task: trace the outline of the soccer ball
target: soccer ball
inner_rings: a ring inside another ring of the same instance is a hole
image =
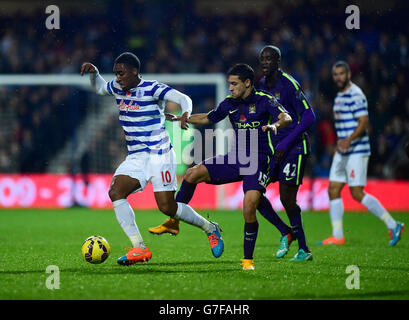
[[[105,261],[109,257],[110,253],[110,246],[106,239],[100,236],[93,235],[89,237],[83,242],[82,247],[82,254],[85,260],[90,263],[95,264],[99,264]]]

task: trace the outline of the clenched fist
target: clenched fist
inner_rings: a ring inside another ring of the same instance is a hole
[[[87,62],[84,62],[81,67],[81,73],[80,71],[81,76],[85,74],[83,73],[93,73],[98,72],[98,70],[96,66],[91,63]]]

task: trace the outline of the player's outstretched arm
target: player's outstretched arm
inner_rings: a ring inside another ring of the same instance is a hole
[[[165,99],[169,101],[173,102],[181,106],[182,112],[182,116],[175,119],[171,119],[170,117],[165,115],[166,117],[170,119],[170,121],[178,121],[182,122],[180,124],[181,128],[185,130],[188,129],[188,121],[187,121],[192,111],[192,101],[190,97],[182,93],[177,90],[173,89],[173,90],[168,91],[165,96]]]
[[[278,115],[278,121],[270,125],[263,126],[262,129],[263,132],[270,131],[271,131],[275,134],[277,134],[277,131],[286,127],[290,124],[292,123],[292,119],[290,115],[288,113],[284,112],[283,112]]]
[[[212,122],[208,119],[207,114],[201,113],[200,114],[196,114],[189,116],[191,117],[186,118],[186,122],[191,124],[204,125],[209,124]],[[185,114],[181,116],[177,116],[169,113],[165,113],[166,120],[169,121],[182,121],[182,118],[183,120]]]
[[[175,121],[180,121],[181,117],[182,116],[177,116],[173,114],[169,113],[165,113],[165,120],[168,121],[172,122]]]
[[[82,76],[87,73],[91,74],[90,75],[90,79],[91,85],[94,89],[97,94],[102,95],[108,95],[109,93],[107,89],[107,83],[102,77],[99,73],[99,72],[96,66],[91,63],[87,62],[84,62],[81,67],[81,71],[80,72],[81,76]]]
[[[199,114],[194,114],[189,117],[187,121],[189,123],[197,125],[206,125],[212,123],[208,117],[207,113],[197,113]]]
[[[186,130],[189,128],[188,121],[188,112],[185,112],[181,115],[183,116],[177,116],[173,114],[169,113],[165,113],[165,117],[166,121],[174,122],[175,121],[180,121],[180,127],[185,130]]]

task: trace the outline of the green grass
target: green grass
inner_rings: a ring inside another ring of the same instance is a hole
[[[116,259],[125,253],[123,247],[129,244],[112,211],[81,209],[53,210],[0,210],[0,299],[138,299],[157,300],[190,299],[197,300],[226,299],[230,300],[249,299],[409,299],[409,235],[405,234],[396,247],[389,247],[386,229],[383,223],[368,213],[346,213],[344,219],[344,224],[347,243],[344,247],[325,247],[314,244],[331,234],[328,213],[302,213],[308,243],[315,259],[310,262],[289,262],[297,250],[297,243],[293,244],[288,255],[282,261],[272,257],[278,247],[279,233],[260,216],[260,229],[255,252],[256,271],[242,271],[240,265],[243,252],[242,245],[243,220],[240,211],[218,211],[210,213],[210,219],[220,223],[225,241],[225,251],[219,259],[213,259],[205,233],[189,225],[181,224],[181,234],[175,237],[168,235],[156,236],[148,233],[147,228],[161,223],[166,217],[155,211],[136,212],[136,221],[146,242],[153,253],[153,257],[149,263],[125,267],[117,265]],[[81,244],[86,237],[94,234],[103,235],[111,244],[111,255],[104,264],[94,265],[85,262],[81,255]],[[347,276],[346,269],[347,265],[358,265],[360,272],[360,290],[347,290],[345,283]],[[45,271],[48,265],[57,265],[60,271],[60,290],[47,289],[45,283],[49,275]],[[393,213],[394,218],[409,225],[409,213]]]

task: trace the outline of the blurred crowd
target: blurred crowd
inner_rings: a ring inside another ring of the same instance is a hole
[[[0,124],[2,129],[0,133],[0,172],[45,172],[50,160],[64,145],[65,141],[73,135],[74,130],[79,122],[80,110],[85,110],[81,97],[83,94],[74,88],[61,86],[56,87],[38,86],[18,86],[0,89],[0,113],[1,117]]]
[[[331,66],[337,60],[344,59],[350,64],[354,82],[362,88],[368,99],[371,126],[370,131],[372,153],[368,174],[373,177],[387,177],[384,167],[405,139],[409,139],[408,121],[409,117],[409,27],[404,11],[398,8],[365,14],[362,9],[360,30],[347,30],[345,26],[345,8],[330,3],[314,6],[307,1],[301,1],[295,6],[288,4],[274,4],[259,12],[249,10],[244,13],[231,13],[217,9],[197,10],[193,1],[153,1],[143,5],[139,2],[107,1],[105,12],[91,10],[78,13],[74,10],[61,15],[61,30],[47,30],[38,20],[46,15],[41,11],[31,14],[19,13],[9,17],[0,15],[0,74],[35,73],[78,73],[82,61],[90,61],[97,65],[101,72],[111,73],[114,58],[123,51],[133,51],[142,61],[141,73],[224,73],[235,62],[246,62],[254,67],[259,78],[258,55],[261,48],[267,44],[275,44],[282,51],[282,69],[299,81],[317,116],[318,121],[311,130],[313,154],[309,170],[312,176],[328,176],[336,137],[333,124],[332,105],[336,92],[331,75]],[[58,132],[67,128],[54,128],[50,117],[68,117],[62,109],[73,111],[60,105],[72,103],[71,89],[21,88],[0,90],[0,113],[12,109],[17,113],[10,137],[0,139],[0,169],[7,172],[7,155],[19,163],[14,170],[37,171],[45,169],[40,165],[34,165],[33,158],[41,154],[43,161],[63,144],[65,135]],[[213,107],[214,101],[195,101],[195,112],[201,112]],[[397,166],[392,175],[398,178],[409,178],[409,170]],[[27,156],[30,148],[37,151]]]

